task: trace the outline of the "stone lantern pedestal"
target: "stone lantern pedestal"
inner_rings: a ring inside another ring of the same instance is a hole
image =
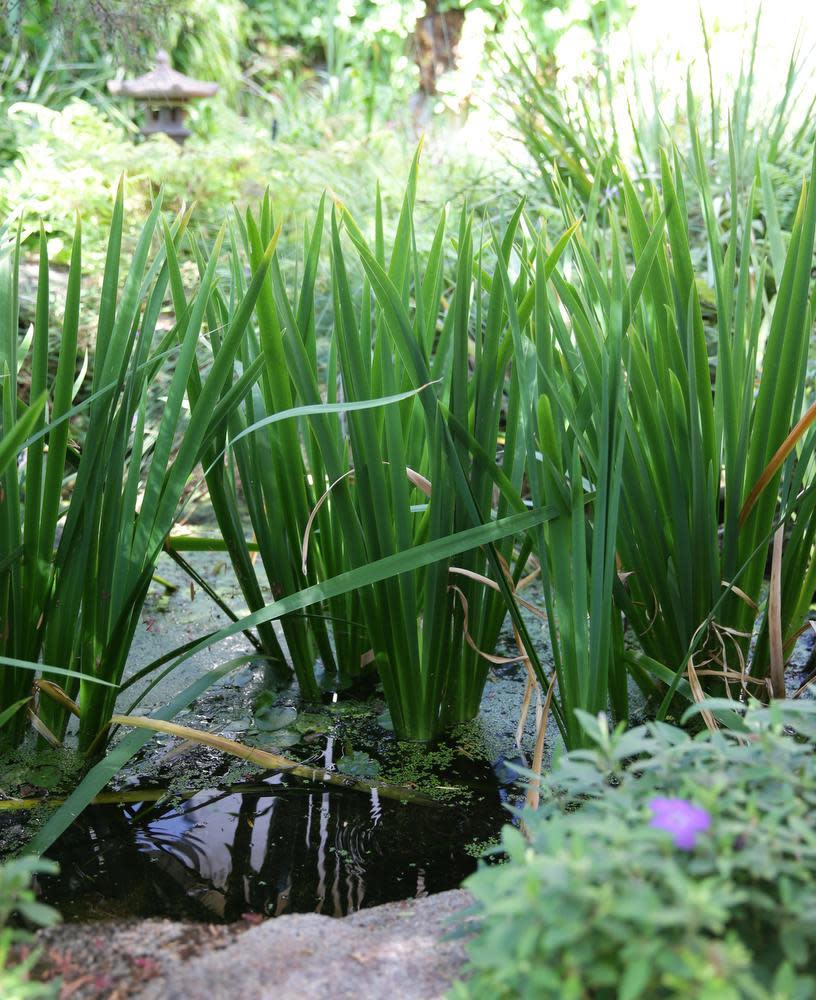
[[[130,97],[145,106],[145,120],[140,131],[146,135],[164,132],[181,145],[190,134],[185,125],[188,104],[191,100],[213,96],[219,89],[217,84],[190,78],[174,70],[171,66],[168,53],[161,49],[157,54],[156,67],[150,72],[133,80],[108,81],[108,90],[113,95]]]

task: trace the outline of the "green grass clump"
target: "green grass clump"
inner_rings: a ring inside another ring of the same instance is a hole
[[[275,413],[288,412],[299,402],[321,405],[317,348],[315,286],[323,220],[322,201],[316,224],[306,243],[307,260],[298,294],[290,301],[279,260],[274,258],[269,276],[261,290],[255,317],[242,342],[237,361],[244,373],[252,373],[257,384],[231,411],[229,419],[204,458],[209,497],[244,595],[252,611],[262,609],[266,602],[243,528],[240,496],[244,499],[262,568],[275,599],[349,569],[342,525],[333,512],[334,498],[320,502],[328,483],[325,463],[304,418],[272,424]],[[282,620],[287,658],[270,624],[258,625],[263,650],[271,659],[291,662],[303,697],[314,701],[320,697],[314,669],[319,655],[325,670],[338,676],[339,683],[346,685],[360,674],[363,657],[368,647],[356,595],[352,592],[327,601],[325,607],[306,615],[291,615]],[[244,260],[259,260],[274,231],[268,196],[257,221],[249,212],[245,220],[237,214],[232,234],[231,273],[233,295],[244,288]],[[285,340],[300,344],[300,374],[309,387],[301,393],[287,363]],[[210,328],[219,330],[230,314],[231,302],[216,293],[210,305]],[[336,420],[329,431],[336,461],[343,463],[343,428]],[[191,372],[190,392],[196,394],[196,373]],[[330,386],[327,400],[331,404],[337,400]],[[213,348],[221,350],[216,337]]]
[[[277,598],[295,594],[303,585],[337,577],[480,523],[525,510],[519,496],[525,463],[514,434],[515,409],[511,409],[500,471],[495,463],[509,369],[511,340],[505,324],[503,284],[475,267],[471,217],[463,213],[459,227],[460,248],[451,279],[445,276],[445,218],[440,219],[427,257],[419,253],[413,224],[417,167],[413,169],[388,261],[382,201],[378,197],[373,251],[347,211],[331,214],[330,243],[334,327],[326,374],[328,408],[350,410],[342,419],[317,413],[299,425],[276,420],[295,406],[319,408],[324,406],[315,335],[315,277],[319,269],[324,223],[323,204],[305,241],[303,276],[296,295],[290,293],[277,261],[273,261],[240,362],[245,371],[261,369],[258,387],[231,417],[228,436],[229,470],[219,462],[209,472],[210,493],[247,599],[254,610],[264,603],[240,523],[236,485],[240,478],[263,565]],[[440,563],[327,599],[323,613],[332,624],[332,645],[321,617],[282,619],[287,645],[304,696],[317,697],[313,669],[316,655],[345,682],[375,669],[384,687],[395,729],[402,738],[426,739],[476,714],[510,590],[525,566],[529,545],[516,561],[513,537],[509,536],[490,553],[475,551],[451,564]],[[258,216],[236,217],[234,244],[254,263],[273,227],[268,200]],[[516,212],[500,251],[509,257],[519,216]],[[496,476],[502,476],[513,497],[493,493]],[[234,287],[241,287],[242,264],[236,255],[232,270]],[[480,364],[475,380],[469,375],[474,353]],[[442,295],[449,281],[454,289],[450,303]]]

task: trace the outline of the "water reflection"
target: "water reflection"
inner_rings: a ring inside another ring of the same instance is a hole
[[[506,818],[495,781],[483,781],[467,806],[410,806],[353,791],[323,790],[287,782],[279,774],[258,785],[222,791],[202,791],[181,802],[91,807],[49,852],[61,865],[61,875],[43,881],[42,898],[60,908],[66,919],[90,919],[117,916],[171,916],[216,921],[236,920],[248,913],[276,916],[286,912],[315,912],[337,917],[367,906],[455,887],[476,865],[466,845],[492,838]]]

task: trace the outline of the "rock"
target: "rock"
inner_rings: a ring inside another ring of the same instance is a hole
[[[361,1000],[390,997],[406,1000],[432,1000],[443,997],[461,971],[465,956],[463,938],[450,936],[455,925],[452,919],[471,903],[468,894],[458,889],[420,899],[382,905],[339,919],[313,914],[293,914],[269,920],[240,934],[230,945],[163,969],[164,974],[147,982],[135,996],[143,1000],[189,1000],[194,997],[205,997],[209,1000],[231,1000],[244,995],[260,1000],[303,1000],[310,997],[332,996],[332,1000]]]
[[[211,955],[218,949],[228,946],[247,930],[247,924],[214,925],[154,919],[128,919],[59,924],[36,932],[36,942],[39,958],[32,978],[49,983],[59,977],[61,984],[60,995],[75,1000],[122,1000],[136,996],[146,983],[169,974],[197,955]]]

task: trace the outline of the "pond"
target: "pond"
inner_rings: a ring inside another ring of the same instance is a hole
[[[229,922],[253,913],[269,917],[291,912],[314,912],[337,917],[379,903],[421,896],[458,886],[472,871],[484,843],[495,838],[507,815],[502,805],[506,794],[487,767],[479,792],[472,791],[464,803],[410,805],[354,791],[320,790],[293,783],[279,775],[226,790],[211,788],[166,805],[152,801],[148,790],[143,791],[148,801],[91,807],[48,853],[60,863],[60,875],[42,880],[42,899],[58,908],[67,921],[133,916]]]
[[[479,719],[431,745],[399,742],[388,728],[382,696],[376,689],[357,699],[332,693],[327,678],[324,705],[301,706],[295,688],[275,692],[265,689],[263,668],[250,663],[221,680],[176,721],[284,755],[290,759],[370,782],[370,791],[310,783],[224,756],[213,749],[159,735],[117,777],[109,803],[89,807],[47,853],[60,864],[59,875],[39,879],[40,898],[58,908],[66,921],[159,917],[226,923],[255,915],[266,917],[295,912],[315,912],[337,917],[380,903],[422,896],[460,886],[486,845],[496,840],[516,794],[514,765],[528,762],[515,743],[515,729],[524,686],[524,672],[515,664],[495,668],[487,685]],[[223,617],[202,594],[194,598],[173,564],[162,561],[161,576],[178,588],[167,594],[155,587],[147,602],[129,670],[134,671],[197,630],[217,626]],[[225,649],[213,649],[150,692],[140,710],[151,711],[201,670],[243,651],[239,636]],[[201,571],[207,571],[226,600],[241,601],[229,566],[198,554]],[[400,787],[419,801],[406,802],[381,793],[377,783]],[[523,746],[532,747],[532,718],[528,719]]]

